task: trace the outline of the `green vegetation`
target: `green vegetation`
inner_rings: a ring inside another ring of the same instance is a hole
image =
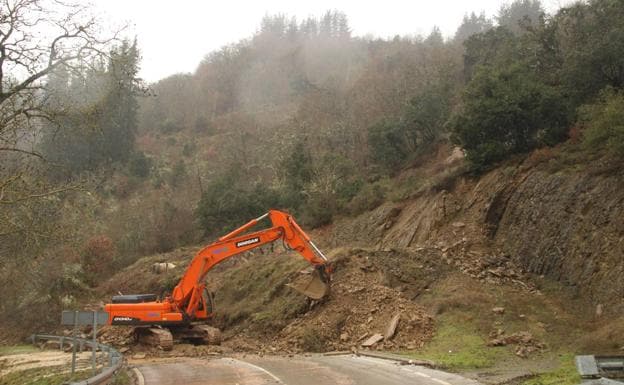
[[[59,371],[68,368],[54,367],[48,367],[42,368],[31,369],[13,372],[3,375],[0,379],[0,385],[56,385],[69,382],[79,381],[91,377],[91,370],[86,370],[78,371],[72,376],[69,374],[57,374]]]
[[[455,117],[453,124],[455,139],[465,149],[468,159],[476,170],[483,170],[492,164],[518,153],[525,153],[541,145],[558,143],[565,134],[567,125],[566,107],[557,91],[535,79],[527,69],[518,65],[501,70],[483,67],[476,72],[465,92],[465,103],[462,110]]]
[[[111,385],[130,385],[134,384],[134,381],[132,377],[129,373],[129,372],[128,368],[124,367],[114,375]]]
[[[36,351],[38,350],[35,346],[31,345],[15,345],[13,346],[0,346],[0,356],[5,355],[21,354]]]
[[[140,255],[163,252],[222,234],[275,207],[292,212],[306,228],[330,225],[337,216],[363,214],[388,200],[404,201],[424,192],[449,189],[469,167],[478,174],[514,156],[517,160],[541,147],[542,158],[557,156],[579,162],[606,154],[621,162],[622,146],[622,89],[624,85],[624,6],[621,1],[603,0],[574,3],[547,16],[537,0],[517,0],[503,6],[494,20],[474,13],[465,16],[453,39],[445,39],[436,27],[426,35],[385,39],[351,36],[348,17],[337,10],[299,20],[281,15],[266,15],[254,35],[206,55],[193,74],[175,74],[146,87],[137,77],[140,58],[139,42],[125,38],[104,46],[88,31],[77,28],[83,25],[71,9],[50,11],[34,0],[24,0],[19,15],[43,13],[36,23],[50,23],[60,37],[72,29],[79,41],[62,52],[50,49],[51,42],[18,42],[19,36],[30,36],[41,27],[15,19],[15,34],[0,42],[0,49],[19,48],[42,55],[26,55],[23,62],[0,62],[4,97],[0,97],[0,248],[0,279],[6,286],[5,300],[0,304],[0,321],[8,327],[34,329],[58,323],[53,314],[89,295],[106,276],[135,262]],[[23,86],[13,83],[15,66],[38,76]],[[468,155],[447,165],[444,161],[454,144]],[[553,155],[548,149],[566,140],[570,132],[576,141]],[[417,166],[436,162],[436,175],[425,175]],[[49,311],[42,317],[35,317],[32,309],[46,304]],[[107,30],[95,24],[86,29]]]
[[[256,321],[260,332],[279,330],[286,325],[286,321],[305,311],[308,305],[306,298],[289,288],[285,286],[295,274],[305,266],[305,262],[292,255],[275,255],[269,252],[258,255],[259,251],[250,257],[260,260],[261,267],[257,264],[246,264],[235,270],[228,270],[224,275],[224,284],[221,289],[216,295],[217,301],[228,306],[218,310],[217,321],[220,327],[228,327],[248,317]]]
[[[596,103],[583,106],[581,110],[581,120],[585,126],[584,137],[585,145],[589,151],[597,151],[604,148],[608,153],[621,159],[624,159],[624,93],[609,89],[604,92]]]
[[[130,160],[131,171],[139,176],[146,176],[148,167],[144,154],[133,155],[136,137],[138,102],[135,95],[138,90],[137,78],[139,54],[136,41],[132,45],[125,41],[117,47],[111,50],[106,68],[100,64],[94,70],[87,72],[70,72],[64,67],[52,73],[46,90],[51,96],[48,108],[58,112],[54,120],[44,132],[42,152],[48,159],[62,166],[72,174],[78,174],[85,171],[96,171],[99,167],[109,166],[117,162],[125,163]]]
[[[443,316],[438,321],[438,327],[435,335],[431,342],[423,349],[415,352],[403,353],[411,357],[431,360],[447,369],[454,370],[474,369],[491,367],[496,363],[513,355],[506,347],[487,347],[486,341],[470,322],[448,316]]]
[[[577,385],[582,381],[574,363],[574,355],[570,354],[565,354],[560,357],[561,365],[558,369],[552,372],[545,373],[538,375],[535,377],[523,382],[522,385]]]

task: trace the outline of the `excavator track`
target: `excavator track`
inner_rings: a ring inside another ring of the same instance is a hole
[[[140,327],[135,329],[135,335],[138,342],[142,344],[159,348],[166,351],[173,349],[173,336],[170,330],[161,328],[153,327]]]
[[[170,328],[175,340],[185,340],[200,344],[215,345],[220,345],[221,341],[221,331],[217,328],[202,324],[192,324],[192,325],[181,327],[178,326]]]

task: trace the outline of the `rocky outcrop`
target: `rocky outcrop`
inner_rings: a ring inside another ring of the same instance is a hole
[[[335,223],[330,240],[333,246],[353,244],[383,249],[402,248],[435,247],[443,251],[443,257],[460,259],[473,258],[466,263],[478,265],[479,261],[505,257],[526,272],[544,275],[573,287],[579,294],[596,304],[602,304],[606,312],[624,313],[624,175],[611,173],[607,175],[595,174],[585,170],[573,169],[555,172],[524,165],[515,165],[497,169],[479,178],[462,177],[447,191],[432,191],[405,202],[385,204],[375,210],[355,218],[346,218]],[[463,260],[455,265],[467,265]]]
[[[576,287],[578,291],[596,303],[608,304],[610,309],[621,310],[624,296],[624,178],[620,176],[594,176],[581,172],[551,173],[544,171],[533,171],[514,190],[509,198],[495,234],[495,241],[525,268],[533,273],[546,275]]]

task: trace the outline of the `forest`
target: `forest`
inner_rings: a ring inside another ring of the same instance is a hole
[[[607,163],[618,170],[624,157],[624,0],[591,0],[572,4],[548,15],[539,0],[516,0],[503,6],[492,20],[479,11],[465,15],[453,37],[446,37],[435,27],[427,36],[398,36],[388,39],[352,36],[347,14],[334,10],[301,21],[282,14],[262,18],[254,35],[207,54],[193,73],[175,74],[150,85],[138,78],[141,54],[141,36],[101,36],[97,25],[73,5],[60,16],[40,0],[22,0],[0,4],[0,278],[5,296],[0,304],[0,322],[4,328],[26,332],[58,323],[58,312],[92,295],[100,282],[144,255],[169,251],[184,245],[199,245],[275,207],[292,212],[308,229],[330,225],[336,218],[359,215],[389,200],[401,201],[420,189],[442,189],[458,175],[476,178],[500,165],[558,149],[577,161]],[[400,176],[434,158],[443,146],[460,148],[467,161],[461,169],[443,169],[428,184]],[[48,42],[33,39],[38,29],[48,21],[56,33]]]

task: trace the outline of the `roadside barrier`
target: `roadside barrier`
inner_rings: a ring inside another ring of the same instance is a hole
[[[70,383],[70,385],[98,385],[107,384],[117,372],[124,365],[123,355],[113,348],[113,347],[81,338],[62,336],[35,334],[30,337],[30,341],[35,345],[40,341],[58,341],[60,350],[64,351],[65,347],[72,347],[81,352],[88,348],[94,353],[98,351],[101,353],[100,362],[102,367],[100,372],[85,380]],[[76,364],[73,360],[72,364]]]

